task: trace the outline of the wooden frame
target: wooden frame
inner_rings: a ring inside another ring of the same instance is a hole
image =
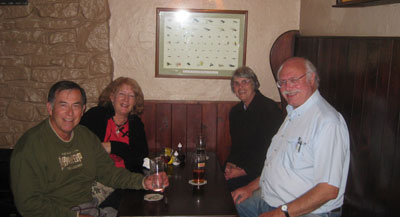
[[[245,65],[247,29],[247,11],[227,10],[179,9],[173,8],[157,8],[156,50],[156,77],[195,78],[230,79],[233,71],[239,67]]]
[[[333,7],[360,7],[371,6],[382,5],[387,4],[400,3],[400,0],[336,0],[336,5],[333,5]]]
[[[5,6],[20,5],[28,5],[28,0],[0,0],[0,6]]]

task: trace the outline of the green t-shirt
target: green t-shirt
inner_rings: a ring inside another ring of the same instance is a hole
[[[80,204],[87,202],[92,201],[91,188],[92,183],[96,180],[110,187],[126,189],[138,189],[142,188],[142,183],[143,175],[132,173],[123,168],[116,168],[96,136],[84,126],[79,125],[74,129],[72,139],[67,142],[61,140],[52,129],[48,118],[38,125],[31,129],[22,136],[17,143],[13,152],[11,160],[11,185],[14,196],[15,202],[19,212],[24,216],[36,216],[40,217],[51,216],[63,217],[66,216],[76,216],[76,212],[71,211],[71,208]]]

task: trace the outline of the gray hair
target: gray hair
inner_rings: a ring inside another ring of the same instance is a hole
[[[280,67],[278,70],[277,74],[277,78],[279,79],[279,75],[285,64],[290,60],[295,59],[299,59],[303,61],[305,69],[306,69],[306,77],[307,81],[311,81],[312,74],[315,74],[315,80],[314,78],[315,86],[318,90],[319,85],[320,77],[319,79],[319,74],[316,68],[312,62],[305,58],[299,57],[292,57],[288,59],[284,61],[284,62]]]
[[[254,90],[258,90],[260,86],[260,84],[256,75],[253,70],[250,67],[244,66],[237,68],[234,72],[231,78],[231,89],[233,93],[234,91],[234,79],[237,78],[246,78],[250,79]]]

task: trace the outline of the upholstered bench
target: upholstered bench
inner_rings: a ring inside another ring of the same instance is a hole
[[[13,149],[0,149],[0,216],[12,217],[19,216],[20,216],[17,211],[13,201],[13,197],[10,186],[10,161],[12,150]]]

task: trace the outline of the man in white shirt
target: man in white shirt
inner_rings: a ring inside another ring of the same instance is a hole
[[[315,68],[311,62],[303,58],[294,57],[285,61],[278,71],[278,78],[277,85],[288,104],[287,109],[288,114],[276,135],[273,138],[269,148],[261,176],[249,184],[232,192],[240,216],[279,216],[283,217],[308,216],[341,216],[341,207],[343,202],[350,160],[349,135],[346,123],[341,114],[334,109],[320,94],[318,90],[319,79]]]

